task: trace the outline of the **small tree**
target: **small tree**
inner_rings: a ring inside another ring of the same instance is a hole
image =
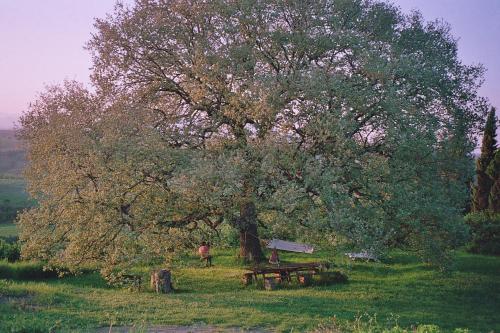
[[[477,184],[474,189],[473,194],[473,211],[481,211],[489,208],[489,201],[490,191],[493,184],[492,180],[486,171],[490,163],[493,159],[496,147],[496,123],[495,108],[491,108],[486,121],[482,142],[481,150],[481,154],[476,163]]]

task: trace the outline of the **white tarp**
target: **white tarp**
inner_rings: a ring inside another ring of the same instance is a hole
[[[345,255],[349,257],[351,260],[355,260],[359,259],[361,260],[365,260],[369,261],[370,260],[374,261],[378,261],[378,258],[374,255],[372,253],[365,251],[361,251],[363,252],[355,253],[345,253]]]
[[[267,244],[267,248],[271,249],[275,249],[294,252],[308,253],[309,254],[313,253],[314,249],[311,245],[292,242],[275,239],[273,239]]]

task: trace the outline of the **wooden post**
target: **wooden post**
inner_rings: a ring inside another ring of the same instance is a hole
[[[158,271],[154,271],[151,275],[151,288],[157,292],[155,293],[170,293],[173,291],[171,277],[171,273],[169,270],[163,269]]]

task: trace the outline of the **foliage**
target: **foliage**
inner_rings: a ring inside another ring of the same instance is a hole
[[[466,223],[470,226],[471,230],[472,238],[469,245],[470,252],[477,253],[495,255],[500,255],[500,213],[488,211],[469,213],[466,217]]]
[[[489,208],[489,198],[491,189],[494,182],[488,174],[487,170],[491,162],[494,158],[496,147],[496,136],[497,120],[495,114],[495,108],[491,108],[487,118],[484,130],[481,149],[481,154],[476,163],[477,184],[474,189],[473,194],[473,211],[481,211]]]
[[[107,282],[109,284],[115,287],[123,288],[127,288],[131,291],[139,291],[142,289],[143,285],[142,277],[140,275],[126,274],[122,272],[109,272],[103,275]]]
[[[216,231],[223,223],[234,227],[240,235],[243,257],[260,258],[259,230],[293,239],[348,240],[355,247],[378,254],[393,246],[408,246],[418,251],[427,261],[442,265],[451,249],[460,244],[465,227],[460,216],[466,200],[475,130],[487,104],[476,94],[483,75],[483,67],[462,65],[457,56],[457,45],[447,26],[439,22],[425,23],[418,12],[405,17],[395,6],[375,1],[341,0],[306,3],[302,1],[211,1],[197,2],[138,0],[133,7],[118,4],[113,14],[96,22],[97,31],[88,45],[94,60],[91,91],[72,81],[45,91],[21,119],[21,136],[27,143],[30,163],[27,173],[30,191],[41,205],[19,217],[24,255],[66,265],[99,264],[109,267],[132,265],[153,257],[162,258],[197,243],[201,226]]]
[[[223,328],[254,328],[258,330],[272,329],[282,332],[315,330],[322,323],[326,326],[334,316],[344,332],[364,313],[376,318],[381,327],[389,329],[395,326],[408,329],[426,324],[434,324],[444,332],[452,332],[456,328],[467,328],[472,332],[500,332],[500,322],[497,315],[500,309],[500,300],[491,293],[500,289],[500,258],[462,253],[457,254],[454,271],[450,274],[442,274],[419,262],[417,258],[402,252],[389,253],[390,263],[376,263],[352,262],[342,257],[332,258],[329,252],[320,251],[313,256],[289,253],[283,254],[283,260],[294,262],[333,260],[349,274],[349,283],[320,286],[285,288],[271,292],[241,285],[242,267],[235,264],[234,249],[220,250],[214,249],[214,268],[204,268],[195,254],[174,264],[172,275],[176,292],[170,295],[157,295],[150,291],[134,292],[110,287],[102,277],[96,273],[39,281],[0,281],[0,331],[11,332],[11,329],[24,327],[27,332],[33,327],[45,332],[59,321],[58,331],[95,331],[97,327],[121,326],[146,325],[212,325]],[[142,269],[144,281],[148,282],[149,266]],[[370,319],[364,314],[361,319],[365,324]]]
[[[20,244],[18,243],[9,243],[0,238],[0,260],[5,259],[6,259],[10,262],[14,262],[20,259]]]
[[[500,149],[497,149],[494,156],[487,169],[486,172],[492,181],[492,186],[489,195],[489,209],[496,213],[500,213]]]
[[[345,283],[348,281],[348,277],[344,272],[338,271],[332,271],[330,272],[324,272],[313,278],[315,279],[314,283],[318,285],[330,285],[338,283]]]
[[[55,270],[46,269],[42,263],[36,262],[30,262],[22,261],[14,263],[11,263],[0,260],[0,279],[27,280],[31,281],[36,280],[42,280],[46,279],[55,278],[59,275]]]

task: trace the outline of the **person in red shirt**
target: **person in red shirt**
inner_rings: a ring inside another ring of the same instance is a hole
[[[212,265],[212,257],[209,252],[210,250],[210,245],[205,242],[202,242],[200,248],[199,246],[198,252],[200,256],[200,260],[205,260],[206,262],[206,266],[209,267]]]
[[[269,262],[270,264],[279,265],[280,261],[278,253],[276,249],[277,248],[273,248],[271,255],[270,259],[269,257]]]

